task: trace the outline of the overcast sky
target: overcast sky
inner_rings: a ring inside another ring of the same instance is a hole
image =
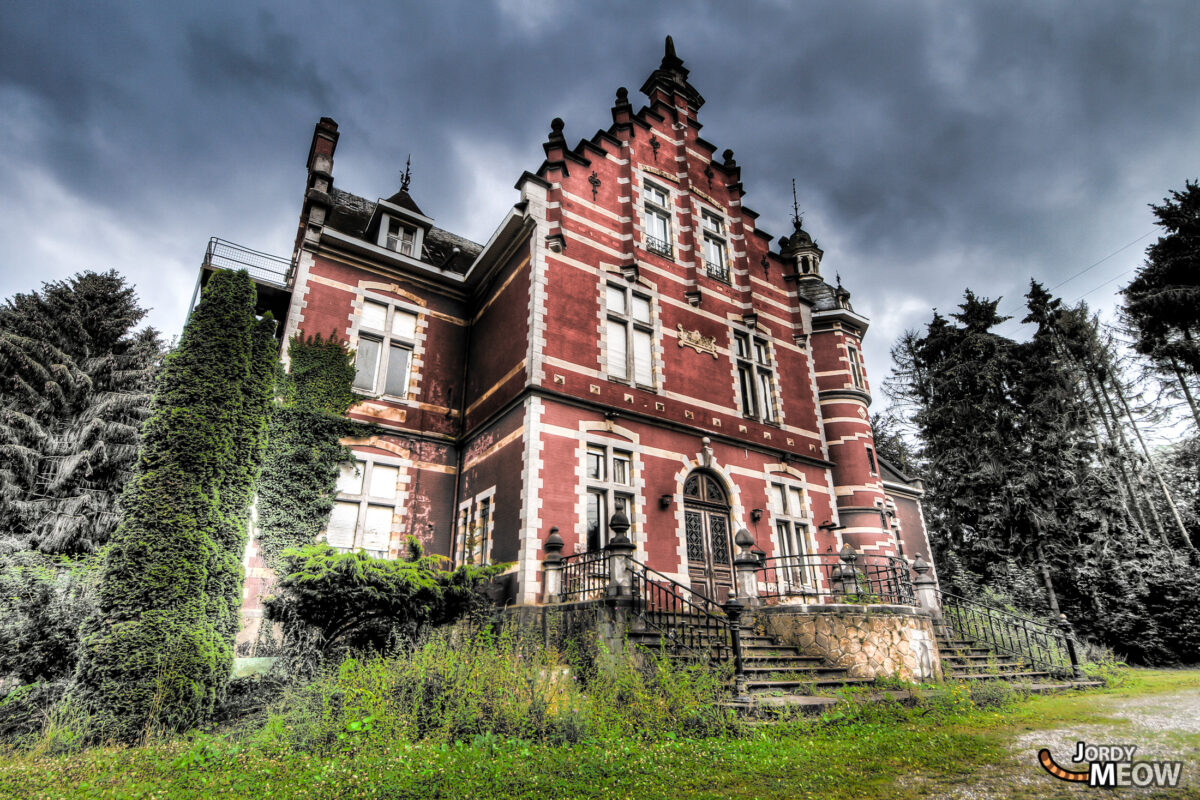
[[[706,103],[700,114],[706,140],[735,152],[759,226],[777,237],[789,231],[794,176],[807,227],[825,251],[822,272],[841,276],[857,309],[873,319],[866,354],[876,386],[890,368],[887,350],[902,330],[926,325],[933,307],[953,311],[967,286],[985,296],[1004,295],[1001,311],[1017,312],[1030,276],[1054,286],[1109,257],[1056,292],[1108,310],[1156,234],[1148,206],[1200,173],[1200,2],[964,2],[586,3],[565,1],[266,3],[213,1],[202,3],[4,3],[0,15],[0,175],[10,188],[0,193],[0,297],[84,270],[116,268],[136,285],[153,324],[169,336],[178,333],[210,235],[288,257],[297,222],[313,125],[327,115],[341,126],[334,184],[370,199],[391,194],[411,153],[414,198],[438,225],[483,243],[515,200],[515,178],[539,165],[550,119],[562,116],[570,144],[608,125],[616,87],[628,86],[636,108],[644,98],[636,90],[659,63],[669,33]]]

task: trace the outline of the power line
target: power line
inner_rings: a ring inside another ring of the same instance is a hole
[[[1052,292],[1065,285],[1141,241],[1154,233],[1157,229],[1152,229],[1117,249],[1052,287],[1049,291]],[[1085,297],[1128,274],[1135,268],[1130,268],[1098,285],[1076,298],[1072,303],[1077,303]],[[1016,317],[1016,313],[1020,311],[1020,303],[1014,308],[1012,317],[996,329],[998,330],[1010,324],[1022,324]]]

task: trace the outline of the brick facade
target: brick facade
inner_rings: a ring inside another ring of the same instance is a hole
[[[543,539],[557,525],[570,554],[589,547],[588,508],[627,508],[639,560],[686,583],[691,579],[683,484],[698,470],[713,477],[728,501],[728,533],[747,528],[766,555],[781,553],[776,514],[798,523],[804,552],[833,552],[848,543],[861,552],[898,555],[929,554],[919,510],[920,489],[897,474],[882,475],[866,413],[871,397],[860,345],[868,322],[851,307],[848,291],[821,278],[821,251],[796,218],[792,234],[777,241],[757,226],[757,214],[746,206],[737,161],[699,136],[702,98],[687,80],[688,72],[669,46],[661,65],[644,83],[648,104],[636,112],[625,89],[618,90],[610,127],[569,147],[561,119],[552,123],[542,163],[515,183],[520,197],[484,246],[438,229],[403,189],[391,198],[370,201],[334,188],[333,165],[338,137],[336,122],[322,118],[314,133],[283,334],[337,334],[359,353],[361,398],[349,416],[377,423],[385,431],[370,441],[347,442],[358,455],[388,459],[378,474],[399,480],[386,554],[399,554],[404,535],[413,534],[433,553],[513,563],[506,590],[511,603],[538,602]],[[780,509],[779,488],[793,489],[794,508]]]

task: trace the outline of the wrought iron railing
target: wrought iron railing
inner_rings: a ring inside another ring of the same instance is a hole
[[[1023,658],[1035,668],[1060,676],[1068,677],[1078,673],[1078,659],[1073,638],[1063,626],[1028,619],[1001,608],[970,600],[945,592],[940,592],[942,617],[945,625],[958,637],[979,642],[999,653]]]
[[[722,607],[710,598],[639,562],[634,559],[632,574],[632,595],[636,618],[660,635],[662,645],[669,654],[722,662],[728,659],[734,652],[734,633],[728,617]]]
[[[673,257],[672,249],[670,243],[662,239],[653,236],[647,235],[645,240],[646,244],[646,249],[649,251],[665,257],[669,259]]]
[[[231,270],[246,270],[252,279],[286,288],[292,264],[289,260],[250,249],[212,236],[209,241],[205,255],[204,266],[212,269]]]
[[[908,565],[902,558],[888,556],[863,555],[846,552],[840,554],[833,553],[765,558],[756,571],[759,598],[768,602],[789,598],[800,598],[809,603],[839,603],[915,605],[916,601]]]
[[[610,578],[608,555],[606,551],[600,550],[566,556],[562,560],[562,569],[560,602],[574,602],[604,598]]]
[[[730,271],[728,265],[705,260],[705,265],[708,276],[724,283],[730,283]]]

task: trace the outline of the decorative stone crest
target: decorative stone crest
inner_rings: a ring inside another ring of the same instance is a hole
[[[698,353],[709,353],[714,359],[718,359],[715,337],[703,336],[699,330],[688,331],[684,329],[682,325],[677,323],[678,334],[677,339],[679,347],[691,347]]]

